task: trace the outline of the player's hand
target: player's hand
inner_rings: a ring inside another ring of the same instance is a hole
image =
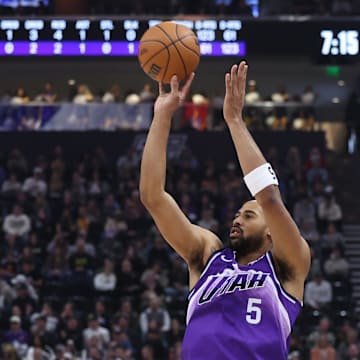
[[[242,112],[244,104],[246,83],[246,79],[248,66],[244,60],[238,65],[233,65],[230,73],[226,73],[225,78],[225,85],[226,91],[224,101],[223,110],[224,118],[227,124],[234,122],[242,121]]]
[[[165,85],[160,82],[159,85],[159,95],[155,103],[154,108],[154,113],[160,113],[167,116],[171,117],[176,110],[183,104],[185,100],[190,87],[195,75],[193,72],[189,77],[184,85],[180,90],[179,86],[179,82],[176,75],[171,78],[170,87],[170,92],[167,93],[165,90]]]

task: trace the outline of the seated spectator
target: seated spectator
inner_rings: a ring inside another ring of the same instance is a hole
[[[43,176],[43,171],[41,167],[36,167],[33,169],[33,173],[31,177],[26,178],[23,184],[23,190],[26,194],[27,193],[33,197],[35,197],[40,194],[45,195],[46,195],[47,191],[47,184],[43,179],[42,174]]]
[[[151,296],[149,306],[145,310],[141,312],[139,322],[140,320],[140,326],[143,340],[146,342],[149,336],[149,331],[154,330],[154,326],[160,331],[163,337],[166,337],[166,335],[170,329],[170,317],[168,312],[162,305],[161,299],[157,296]]]
[[[327,252],[338,245],[340,248],[344,248],[345,244],[345,239],[341,232],[339,232],[336,226],[333,222],[331,222],[327,225],[325,233],[321,235],[321,240],[320,240],[322,248]]]
[[[326,162],[319,148],[317,147],[312,147],[309,152],[308,158],[305,165],[306,171],[306,177],[308,185],[311,188],[313,184],[317,179],[324,183],[328,182],[329,175],[326,166]]]
[[[6,312],[10,309],[12,302],[16,296],[15,293],[14,289],[4,280],[0,278],[0,316],[1,318],[4,314]]]
[[[3,334],[2,344],[11,344],[16,350],[20,358],[26,354],[27,348],[30,343],[30,338],[29,333],[22,328],[22,323],[20,317],[16,315],[14,315],[9,318],[10,328]]]
[[[248,84],[247,91],[245,97],[245,103],[248,104],[253,104],[257,102],[261,101],[261,96],[258,90],[256,81],[254,80],[249,80],[247,86]]]
[[[324,335],[320,335],[318,340],[315,346],[311,348],[310,353],[310,360],[319,360],[323,359],[332,360],[336,360],[336,351],[333,345],[330,344],[326,336]]]
[[[318,342],[321,336],[325,336],[326,337],[328,342],[333,346],[335,346],[336,342],[336,337],[333,331],[332,330],[332,325],[331,320],[327,317],[322,317],[319,321],[318,325],[314,331],[310,333],[306,340],[307,344],[308,347],[311,348],[315,346]]]
[[[1,190],[2,195],[6,197],[7,198],[15,198],[16,193],[18,193],[22,188],[22,184],[18,181],[17,176],[15,173],[11,173],[7,179],[2,183]]]
[[[48,346],[51,348],[55,348],[56,343],[57,345],[58,339],[57,334],[55,330],[50,330],[46,329],[47,319],[45,314],[38,314],[37,316],[33,316],[33,324],[31,327],[31,334],[33,338],[38,337],[41,342],[42,346]]]
[[[293,210],[293,215],[294,219],[298,225],[302,224],[303,220],[307,218],[307,221],[311,221],[315,222],[316,220],[316,208],[314,203],[311,197],[307,192],[306,194],[304,194],[295,202]]]
[[[334,195],[332,186],[330,186],[325,189],[325,196],[323,201],[321,201],[318,207],[318,214],[320,231],[324,232],[329,223],[334,223],[339,231],[341,230],[342,224],[342,220],[343,216],[341,207],[337,201]]]
[[[18,205],[14,205],[13,208],[12,213],[5,216],[3,224],[3,230],[7,236],[8,235],[22,237],[26,236],[31,229],[31,224],[29,216],[23,212],[23,208]]]
[[[121,91],[120,85],[116,84],[113,84],[109,90],[104,93],[101,100],[104,103],[118,103],[122,100]]]
[[[140,92],[139,97],[140,95],[140,100],[142,103],[146,103],[148,102],[150,103],[155,101],[156,97],[153,91],[152,90],[151,84],[147,83],[146,83],[143,88]]]
[[[321,272],[315,275],[314,279],[307,282],[305,286],[304,295],[304,303],[312,309],[316,310],[325,311],[329,310],[333,296],[331,283],[322,276]]]
[[[110,335],[109,330],[104,327],[100,326],[98,318],[93,314],[89,314],[87,318],[88,322],[88,327],[84,329],[83,334],[84,345],[87,347],[91,344],[92,338],[96,338],[97,339],[99,348],[102,350],[107,347],[107,346],[110,342]]]
[[[359,355],[360,343],[358,335],[358,330],[354,328],[350,328],[346,331],[345,336],[345,338],[341,341],[337,347],[337,355],[339,360],[346,360],[350,359],[351,360],[355,359],[354,360],[359,358]]]
[[[30,102],[30,98],[29,97],[26,93],[24,88],[22,87],[18,87],[14,96],[10,99],[10,103],[13,105],[19,105],[26,104]]]
[[[347,279],[350,269],[350,265],[348,261],[344,257],[340,248],[338,247],[334,247],[328,258],[324,261],[324,272],[329,280],[343,280]]]
[[[121,261],[119,272],[118,270],[117,275],[117,293],[121,296],[129,297],[134,299],[140,292],[141,288],[139,282],[139,276],[134,272],[132,262],[126,258]]]
[[[78,237],[75,246],[75,251],[70,255],[69,260],[69,266],[70,272],[69,277],[67,283],[68,288],[72,295],[77,296],[88,296],[92,288],[93,284],[93,273],[95,265],[94,258],[89,252],[87,252],[85,239],[82,237]]]
[[[50,82],[46,82],[43,88],[38,95],[37,94],[34,100],[38,102],[42,102],[50,104],[52,104],[57,101],[57,95],[54,89],[54,87],[52,83]]]
[[[59,332],[59,336],[62,343],[67,343],[72,340],[73,345],[77,352],[79,352],[83,347],[83,337],[82,332],[83,330],[81,325],[77,317],[73,316],[68,316],[62,325]]]
[[[102,271],[97,274],[94,278],[94,288],[100,293],[105,294],[109,294],[111,295],[114,291],[116,287],[116,282],[117,280],[116,275],[114,272],[114,264],[112,260],[108,258],[104,260],[104,266]]]
[[[87,85],[83,84],[80,84],[77,89],[77,92],[73,99],[73,103],[76,104],[80,104],[82,105],[93,102],[94,98],[94,97]]]

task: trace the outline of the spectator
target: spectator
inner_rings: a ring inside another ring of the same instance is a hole
[[[38,102],[42,102],[50,104],[52,104],[57,101],[57,95],[54,89],[54,87],[52,83],[50,82],[46,82],[44,85],[43,89],[40,92],[35,98],[34,100]]]
[[[98,345],[101,350],[103,350],[109,344],[110,340],[110,335],[109,330],[101,326],[100,326],[98,318],[93,314],[89,314],[87,318],[88,320],[88,326],[83,332],[83,337],[85,346],[90,346],[91,342],[94,337],[98,340]]]
[[[322,317],[319,321],[317,328],[306,338],[307,346],[310,348],[314,347],[318,343],[321,336],[325,336],[329,344],[330,344],[335,347],[336,342],[336,338],[334,333],[332,331],[332,325],[331,320],[327,317]]]
[[[79,104],[83,105],[92,102],[94,99],[94,97],[88,86],[84,84],[80,84],[77,89],[77,92],[73,99],[73,103],[75,104]]]
[[[170,317],[168,311],[162,306],[160,298],[156,296],[151,296],[149,305],[140,315],[140,325],[142,336],[144,340],[148,339],[150,330],[154,330],[158,329],[164,337],[170,329]]]
[[[156,97],[153,91],[152,92],[151,84],[147,83],[146,83],[143,88],[140,92],[139,97],[140,95],[140,101],[143,103],[151,103],[155,101]]]
[[[120,85],[116,84],[113,84],[109,90],[105,92],[101,100],[102,100],[103,103],[118,103],[122,100],[121,91]]]
[[[16,193],[20,191],[22,187],[21,183],[18,181],[17,176],[15,173],[11,173],[7,179],[2,183],[1,189],[2,195],[6,197],[11,199],[15,198]]]
[[[29,216],[23,212],[23,208],[18,205],[14,205],[13,208],[12,213],[5,216],[3,224],[3,230],[5,233],[7,235],[23,237],[27,235],[31,229],[31,224]]]
[[[304,194],[295,202],[293,212],[294,219],[299,226],[306,218],[306,221],[310,221],[314,223],[315,223],[316,219],[316,208],[314,204],[310,195],[306,193],[307,194]]]
[[[311,188],[313,184],[317,179],[324,183],[327,183],[329,176],[325,160],[318,147],[314,147],[310,149],[308,158],[305,165],[306,169],[306,176],[309,188]]]
[[[349,272],[350,266],[348,261],[344,257],[340,248],[338,247],[334,247],[329,257],[325,260],[324,265],[324,272],[328,279],[335,280],[343,280],[347,279]]]
[[[28,345],[30,344],[30,337],[28,332],[22,329],[22,325],[20,317],[16,315],[14,315],[9,318],[10,327],[4,334],[2,342],[4,344],[11,344],[15,348],[17,352],[20,357],[26,353]]]
[[[117,279],[115,274],[114,271],[114,264],[112,260],[108,258],[104,260],[104,264],[103,271],[98,273],[94,278],[94,286],[97,291],[103,294],[112,294],[116,287],[116,283]]]
[[[345,337],[342,339],[337,347],[337,356],[338,360],[350,360],[357,359],[359,355],[359,353],[354,356],[349,356],[350,354],[354,355],[354,352],[359,350],[360,346],[360,344],[358,336],[358,330],[352,327],[350,327],[346,330],[345,334]],[[351,349],[351,347],[355,347],[355,349]]]
[[[331,345],[328,341],[326,336],[324,335],[320,335],[318,340],[316,344],[312,349],[311,347],[310,356],[310,360],[319,360],[323,359],[332,360],[336,360],[336,351],[333,345]]]
[[[325,196],[324,200],[320,202],[318,209],[319,225],[320,231],[324,232],[329,223],[334,223],[339,231],[341,230],[342,224],[342,216],[343,218],[341,206],[339,204],[336,200],[334,195],[332,186],[330,186],[325,189]]]
[[[304,300],[305,304],[309,306],[313,309],[324,311],[329,310],[331,302],[333,297],[331,283],[322,276],[321,272],[315,275],[314,279],[306,283],[305,287],[304,296]]]
[[[338,245],[340,248],[344,248],[345,244],[345,239],[341,232],[339,232],[336,226],[333,222],[331,222],[327,225],[325,233],[321,235],[321,245],[324,251],[327,252]]]
[[[30,102],[30,98],[29,97],[26,93],[24,88],[22,87],[18,87],[14,96],[10,99],[10,103],[13,105],[19,105],[26,104]]]
[[[25,179],[23,186],[23,190],[26,194],[27,193],[33,197],[35,197],[40,194],[45,195],[46,195],[47,191],[47,183],[43,180],[42,176],[43,172],[42,168],[36,166],[33,170],[33,175]]]

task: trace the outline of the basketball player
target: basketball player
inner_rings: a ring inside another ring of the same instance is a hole
[[[182,359],[200,360],[255,359],[287,360],[289,338],[292,327],[301,309],[304,290],[304,282],[310,266],[310,252],[306,242],[301,236],[295,223],[283,204],[279,190],[277,177],[249,133],[242,119],[247,71],[248,67],[244,61],[239,66],[233,65],[230,72],[225,75],[226,94],[224,99],[223,114],[234,144],[247,187],[255,199],[242,205],[235,215],[229,236],[229,247],[225,247],[218,237],[213,233],[190,223],[171,196],[165,191],[166,151],[172,116],[185,97],[194,77],[193,73],[180,91],[176,76],[171,79],[171,93],[166,93],[162,84],[154,108],[154,117],[149,131],[142,158],[140,186],[141,198],[163,236],[188,264],[190,293],[187,314],[187,327],[183,342]]]

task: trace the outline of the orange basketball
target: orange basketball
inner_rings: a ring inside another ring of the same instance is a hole
[[[193,31],[186,26],[169,21],[166,21],[152,27],[147,30],[143,35],[140,41],[138,56],[139,62],[141,67],[148,76],[157,81],[161,81],[165,83],[169,83],[172,76],[176,74],[179,80],[185,80],[197,68],[200,58],[200,50],[197,38]]]

